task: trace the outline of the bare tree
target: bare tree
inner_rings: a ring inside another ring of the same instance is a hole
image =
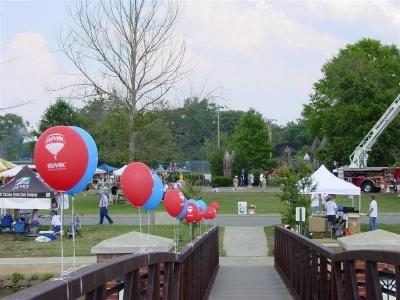
[[[75,12],[70,13],[75,27],[65,34],[61,33],[59,41],[61,50],[75,66],[83,76],[83,81],[72,86],[81,88],[83,93],[89,90],[113,100],[125,102],[130,115],[129,154],[129,160],[135,159],[136,137],[135,122],[138,113],[150,108],[162,99],[185,75],[185,42],[176,35],[175,28],[179,11],[179,5],[175,2],[167,1],[163,2],[143,0],[109,0],[89,1],[77,1]]]

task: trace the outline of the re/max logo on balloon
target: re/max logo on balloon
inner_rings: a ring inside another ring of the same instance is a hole
[[[58,162],[56,163],[48,163],[47,165],[47,169],[50,170],[63,170],[67,168],[66,163],[67,162]]]
[[[65,139],[63,134],[58,133],[54,133],[46,137],[45,143],[45,147],[53,156],[56,161],[57,158],[57,154],[64,148],[65,144]]]

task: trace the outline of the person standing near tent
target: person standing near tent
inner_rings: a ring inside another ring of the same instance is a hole
[[[60,217],[57,212],[58,211],[52,211],[51,214],[51,219],[50,223],[52,226],[52,228],[51,228],[54,232],[55,234],[58,233],[62,234],[61,229],[61,221]]]
[[[104,190],[104,189],[99,192],[99,201],[100,219],[99,224],[103,224],[104,217],[107,219],[110,224],[112,224],[114,223],[110,216],[108,214],[108,198],[107,194],[108,194],[107,190]]]
[[[377,203],[374,196],[370,196],[370,207],[368,215],[369,217],[369,221],[370,229],[371,231],[376,230],[377,230],[377,224],[376,222],[378,211]]]
[[[329,195],[329,196],[326,200],[325,209],[328,222],[332,235],[334,232],[334,227],[336,223],[336,217],[337,207],[334,196],[333,195]]]
[[[312,214],[316,214],[319,208],[319,195],[316,193],[312,193],[311,196],[311,202]]]

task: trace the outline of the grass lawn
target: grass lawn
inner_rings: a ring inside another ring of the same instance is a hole
[[[237,214],[237,202],[242,201],[246,201],[250,204],[256,204],[256,214],[263,214],[280,213],[283,207],[279,197],[281,193],[247,192],[222,192],[218,193],[204,192],[203,199],[208,203],[215,201],[219,202],[220,208],[219,214]],[[77,195],[75,202],[75,209],[77,213],[88,215],[98,215],[98,200],[93,191],[85,197],[82,195]],[[400,213],[400,197],[394,194],[388,194],[381,193],[375,194],[378,204],[379,212],[384,213]],[[111,204],[109,210],[111,215],[137,215],[138,209],[129,204]],[[362,212],[366,213],[369,207],[369,194],[362,194]],[[337,196],[337,203],[346,206],[351,206],[351,203],[346,196]],[[156,211],[164,211],[164,207],[161,203],[156,209]],[[355,208],[358,208],[358,197],[354,197]],[[48,214],[48,211],[42,210],[39,214]],[[70,210],[66,210],[66,214],[70,214]]]
[[[274,242],[274,231],[275,225],[271,225],[271,226],[264,227],[265,234],[266,234],[268,250],[268,256],[273,256]],[[380,229],[395,233],[400,234],[400,224],[378,224],[378,229]],[[365,232],[369,231],[369,225],[367,224],[361,224],[361,232]]]
[[[25,240],[14,240],[14,235],[10,234],[0,234],[0,258],[11,257],[49,257],[60,256],[60,239],[46,243],[39,243],[34,241],[34,238],[28,238]],[[88,256],[92,255],[90,252],[92,247],[101,241],[119,235],[133,231],[139,231],[139,226],[129,225],[84,225],[81,229],[82,237],[76,237],[76,256]],[[173,225],[156,225],[153,234],[164,237],[173,239],[174,235]],[[73,250],[72,239],[63,238],[64,252],[64,256],[72,256]],[[179,244],[180,248],[189,242],[190,238],[188,225],[182,225],[182,236],[183,240]],[[221,241],[223,241],[224,230],[221,227],[219,235]],[[147,226],[143,226],[143,232],[147,233]],[[221,253],[224,254],[223,247],[220,246]],[[195,237],[198,232],[197,228],[195,228]],[[43,227],[42,230],[48,230],[48,227]],[[205,227],[202,227],[202,231],[205,232]]]

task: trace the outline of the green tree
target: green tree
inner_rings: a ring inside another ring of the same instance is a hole
[[[226,150],[224,149],[218,149],[210,154],[208,159],[209,161],[211,172],[212,176],[223,176],[223,163],[224,155]]]
[[[236,174],[242,169],[248,170],[255,169],[266,169],[269,167],[270,157],[273,147],[269,139],[269,135],[267,126],[261,114],[252,109],[251,109],[243,115],[233,134],[232,139],[231,147],[235,152],[235,156],[233,164],[233,170]]]
[[[283,126],[279,126],[275,124],[272,124],[272,140],[274,144],[275,152],[276,156],[281,156],[286,146],[288,146],[294,150],[294,154],[301,150],[305,146],[309,146],[312,142],[310,135],[306,127],[303,119],[299,119],[296,121],[289,122]]]
[[[18,160],[22,159],[26,157],[31,157],[31,152],[30,154],[29,148],[26,144],[26,139],[29,138],[28,130],[27,129],[28,123],[23,121],[22,117],[10,113],[8,113],[3,116],[0,116],[0,157],[10,160]]]
[[[57,98],[56,101],[47,108],[42,116],[38,126],[39,135],[49,128],[57,125],[76,126],[80,126],[80,121],[79,116],[75,108],[70,104],[61,98]]]
[[[170,129],[166,125],[162,119],[149,120],[145,125],[141,126],[141,129],[137,137],[137,159],[150,165],[156,165],[158,163],[181,159],[182,155],[176,144],[174,137]]]
[[[218,129],[218,110],[220,117],[220,147],[223,148],[227,147],[230,141],[230,137],[244,112],[240,111],[226,110],[215,103],[211,100],[206,98],[192,97],[185,100],[183,106],[175,109],[165,108],[159,112],[160,116],[164,118],[165,122],[171,130],[178,145],[182,150],[184,158],[190,160],[203,159],[207,159],[211,152],[215,151],[218,147],[217,143]]]
[[[314,84],[314,90],[309,104],[305,105],[303,112],[305,123],[312,137],[327,138],[329,143],[318,154],[321,161],[329,165],[335,160],[345,164],[349,164],[349,157],[355,148],[387,109],[399,92],[400,66],[400,52],[398,47],[394,45],[382,45],[378,40],[364,39],[356,43],[348,45],[322,67],[323,77]],[[369,165],[391,165],[395,160],[391,150],[400,147],[400,118],[396,118],[380,137],[370,154]]]
[[[310,214],[310,209],[311,201],[309,195],[303,192],[308,191],[313,192],[315,188],[310,177],[313,171],[313,167],[312,165],[301,160],[298,162],[300,163],[284,167],[282,171],[278,174],[277,181],[282,187],[282,193],[279,195],[284,206],[282,213],[282,222],[295,228],[296,224],[295,215],[296,207],[306,207],[306,225]],[[303,230],[303,235],[306,231],[307,225]]]
[[[128,159],[129,155],[128,150],[128,120],[129,116],[123,103],[111,103],[105,99],[99,98],[87,102],[85,106],[79,110],[80,119],[82,120],[82,126],[91,134],[95,141],[99,152],[99,162],[120,166],[128,163]]]
[[[124,102],[111,101],[107,99],[100,98],[89,101],[79,112],[83,127],[92,135],[96,142],[99,152],[99,159],[102,163],[106,163],[114,165],[122,165],[129,162],[129,147],[128,143],[129,129],[129,117],[126,106]],[[180,151],[177,149],[175,141],[170,130],[165,124],[162,119],[157,118],[157,114],[153,112],[144,112],[136,115],[136,129],[135,134],[136,146],[135,150],[136,156],[135,160],[139,160],[150,165],[161,162],[170,161],[181,157]]]

